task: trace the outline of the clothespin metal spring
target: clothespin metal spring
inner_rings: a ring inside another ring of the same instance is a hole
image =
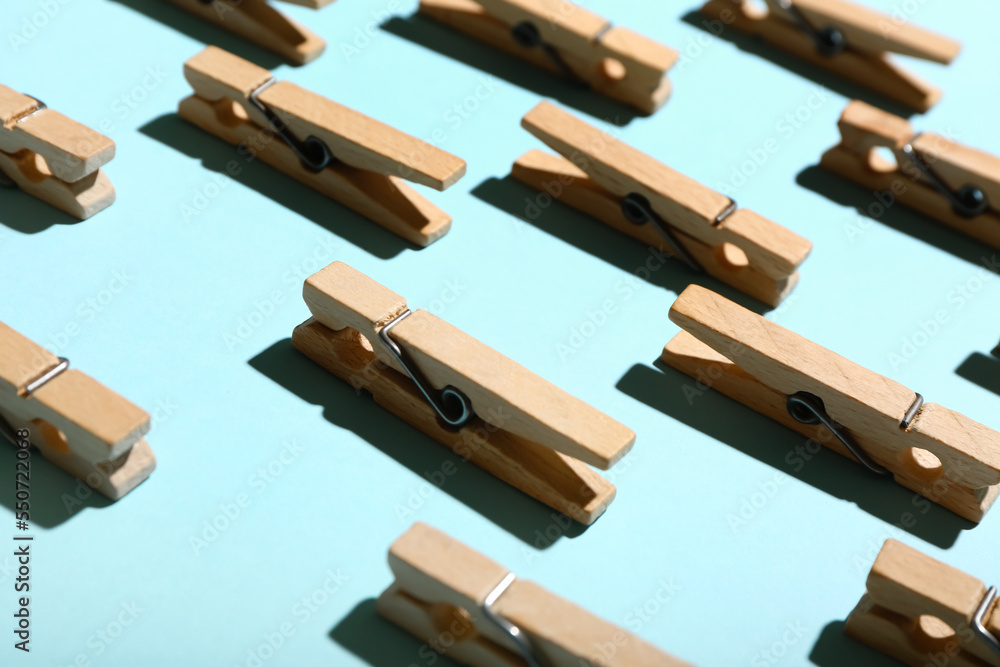
[[[60,357],[59,362],[52,368],[45,372],[37,378],[26,385],[24,390],[25,398],[34,392],[69,368],[69,360],[65,358]],[[0,416],[0,433],[13,444],[16,446],[19,439],[14,428],[6,419]]]
[[[812,26],[801,11],[792,0],[778,0],[779,6],[790,14],[803,31],[812,36],[816,44],[817,50],[822,56],[831,57],[841,54],[847,47],[846,39],[841,31],[832,27],[818,29]]]
[[[510,572],[486,598],[483,607],[483,611],[489,620],[509,634],[518,646],[521,654],[529,667],[542,667],[541,663],[536,659],[534,650],[528,637],[522,632],[518,626],[496,613],[493,609],[494,604],[516,579],[516,573]]]
[[[975,218],[988,210],[990,204],[986,195],[981,188],[970,184],[965,185],[954,191],[949,188],[934,172],[929,165],[918,156],[912,144],[921,135],[918,134],[900,150],[920,172],[934,188],[950,201],[955,212],[960,215],[967,218]]]
[[[1000,640],[990,632],[985,625],[985,618],[997,596],[997,587],[993,586],[987,592],[983,600],[980,604],[972,619],[972,626],[974,631],[980,640],[985,644],[995,653],[1000,657]]]
[[[272,129],[295,153],[306,168],[314,172],[320,172],[336,160],[325,141],[313,135],[308,136],[305,141],[301,141],[290,132],[286,124],[265,104],[259,100],[259,96],[271,86],[278,82],[275,78],[271,78],[251,93],[248,98],[250,102],[260,110],[266,117]]]
[[[566,62],[555,47],[544,41],[541,34],[536,25],[527,20],[512,26],[511,34],[516,43],[525,48],[540,48],[559,71],[566,77],[574,80],[585,87],[590,87],[589,83],[575,72]],[[594,43],[599,43],[604,35],[613,27],[609,22],[593,39]]]
[[[669,224],[654,211],[648,199],[639,193],[631,193],[622,199],[621,206],[623,214],[628,221],[638,225],[652,223],[656,229],[667,243],[671,254],[680,259],[694,271],[703,272],[703,268],[677,238]],[[718,225],[738,209],[736,201],[730,198],[730,204],[716,217],[714,224]]]
[[[392,328],[413,313],[408,309],[383,327],[379,332],[379,338],[410,376],[440,418],[448,425],[456,428],[462,426],[475,415],[470,401],[467,396],[455,387],[449,385],[439,392],[434,388],[430,384],[395,341],[389,335]]]

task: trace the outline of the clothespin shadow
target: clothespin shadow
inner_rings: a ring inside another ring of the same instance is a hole
[[[42,201],[28,195],[15,187],[7,188],[0,185],[0,223],[14,231],[26,234],[36,234],[56,225],[65,225],[81,223],[80,219],[63,212]]]
[[[900,663],[889,657],[848,636],[845,632],[845,621],[837,620],[827,624],[822,631],[809,656],[810,662],[820,667],[842,667],[847,664],[856,667],[897,667]]]
[[[282,206],[312,221],[332,233],[382,259],[388,259],[397,255],[407,248],[416,247],[339,203],[325,196],[259,160],[248,161],[237,149],[218,138],[208,137],[204,131],[186,122],[177,113],[167,113],[140,128],[140,132],[192,158],[200,159],[204,168],[231,178],[235,181],[268,197]],[[230,173],[230,164],[239,163],[239,173]]]
[[[439,667],[459,667],[459,664],[436,651],[377,614],[375,598],[369,598],[361,602],[330,631],[329,636],[333,641],[373,667],[396,667],[417,662],[415,655],[425,664],[433,664]]]
[[[1000,360],[995,356],[990,356],[977,352],[970,355],[956,370],[957,375],[994,393],[1000,395]]]
[[[444,26],[416,12],[407,18],[395,17],[381,24],[382,30],[474,68],[541,96],[554,99],[565,105],[587,114],[618,126],[625,126],[642,114],[630,106],[599,95],[583,84],[541,69],[474,39],[467,35]]]
[[[954,544],[962,530],[972,529],[975,524],[887,479],[873,475],[858,464],[823,447],[799,451],[808,440],[764,416],[726,397],[709,387],[699,386],[696,381],[657,359],[652,367],[641,364],[634,365],[616,385],[620,391],[753,458],[835,497],[849,501],[873,516],[944,549]]]
[[[88,486],[85,481],[72,477],[44,458],[38,450],[33,449],[31,459],[31,485],[34,490],[31,498],[30,529],[37,527],[50,529],[58,526],[89,508],[100,509],[111,505],[113,501]],[[0,475],[12,485],[17,471],[23,469],[16,466],[15,449],[0,435]],[[0,502],[9,509],[12,517],[16,511],[16,503],[14,492],[0,494]],[[0,566],[4,562],[0,556]]]
[[[760,314],[771,311],[771,307],[707,274],[695,272],[665,251],[641,244],[594,218],[557,201],[550,196],[522,183],[509,174],[501,178],[491,177],[474,188],[470,194],[518,219],[517,225],[528,224],[609,263],[626,272],[652,284],[678,294],[691,283],[702,284],[751,310]],[[539,206],[538,202],[548,202],[549,206]]]
[[[898,201],[886,199],[880,200],[872,190],[853,183],[817,164],[806,168],[796,176],[797,184],[857,213],[860,220],[887,226],[949,253],[972,264],[997,272],[995,262],[991,264],[983,262],[997,252],[990,246],[947,227],[930,216],[904,205]],[[842,224],[857,225],[857,220],[851,220]],[[863,236],[864,230],[859,228],[858,235]]]
[[[182,8],[164,0],[108,0],[118,3],[151,19],[169,27],[205,45],[215,45],[252,61],[265,68],[272,69],[288,62],[280,56],[232,33],[218,26],[210,24],[186,11]]]
[[[720,30],[716,25],[722,22],[708,17],[697,10],[692,10],[681,17],[682,21],[711,35],[729,42],[741,50],[766,60],[779,67],[822,86],[849,99],[863,99],[879,106],[894,114],[908,118],[916,114],[915,110],[888,99],[864,87],[797,58],[757,37],[726,26]]]
[[[250,366],[310,404],[322,406],[326,420],[339,427],[348,429],[421,477],[429,471],[440,469],[448,462],[459,470],[438,488],[534,548],[545,550],[564,536],[571,538],[581,535],[586,527],[553,510],[470,463],[383,409],[365,391],[358,395],[352,387],[336,378],[293,348],[290,338],[276,343],[249,361]]]

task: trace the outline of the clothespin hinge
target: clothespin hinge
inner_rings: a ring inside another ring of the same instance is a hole
[[[953,191],[940,179],[926,162],[920,158],[913,147],[913,142],[919,138],[922,133],[918,133],[900,150],[935,189],[948,199],[957,214],[967,218],[974,218],[987,211],[990,205],[987,197],[983,190],[977,186],[970,184],[965,185]]]
[[[493,608],[496,602],[516,579],[516,574],[510,571],[485,599],[483,606],[483,611],[489,620],[509,634],[519,648],[521,654],[529,667],[543,667],[541,663],[536,659],[534,649],[529,639],[520,629],[517,625],[499,615]]]
[[[295,153],[305,167],[314,172],[320,172],[336,160],[329,147],[321,138],[311,135],[302,142],[292,133],[278,115],[258,98],[262,93],[278,81],[273,77],[251,92],[248,98],[251,103],[264,114],[273,130]]]
[[[1000,640],[989,631],[985,625],[985,619],[993,603],[997,597],[997,587],[993,586],[987,592],[974,615],[972,621],[972,626],[974,631],[980,640],[985,644],[995,653],[1000,657]]]
[[[58,363],[35,379],[25,385],[24,396],[26,398],[69,368],[69,360],[65,358],[60,357]],[[12,444],[17,445],[19,439],[13,426],[0,414],[0,431]]]
[[[841,54],[847,47],[847,42],[842,32],[834,27],[820,28],[814,27],[792,0],[778,0],[779,6],[790,14],[802,30],[813,38],[818,52],[823,56],[831,57]]]
[[[651,223],[667,243],[671,254],[680,259],[694,271],[704,272],[704,268],[686,249],[676,236],[669,223],[654,211],[648,199],[639,193],[631,193],[622,199],[621,206],[623,214],[628,221],[638,225]],[[717,225],[721,223],[739,208],[734,200],[730,199],[730,203],[716,218],[713,224]]]

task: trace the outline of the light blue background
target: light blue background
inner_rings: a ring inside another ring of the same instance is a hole
[[[892,536],[992,582],[999,582],[996,512],[976,528],[935,505],[910,532],[894,527],[912,507],[913,494],[828,451],[795,471],[784,458],[803,438],[712,392],[685,402],[682,375],[652,363],[676,330],[667,308],[693,276],[673,262],[645,281],[632,275],[649,257],[646,248],[559,204],[530,224],[519,218],[532,191],[506,180],[513,159],[539,144],[518,123],[544,94],[600,126],[628,111],[413,16],[416,2],[343,0],[320,12],[280,5],[329,41],[326,55],[298,69],[161,0],[8,0],[0,5],[1,80],[110,135],[118,153],[107,169],[119,196],[113,207],[80,224],[17,191],[0,191],[0,318],[154,414],[150,440],[160,467],[141,487],[114,505],[93,496],[69,513],[61,500],[77,483],[35,458],[31,659],[12,649],[12,557],[0,555],[1,664],[69,665],[80,656],[96,665],[247,665],[249,653],[287,622],[295,632],[264,665],[426,665],[417,641],[374,616],[373,600],[392,580],[384,559],[389,546],[414,520],[427,521],[529,578],[697,665],[893,664],[842,634],[842,622],[863,593],[866,573],[883,540]],[[822,152],[837,142],[836,118],[858,89],[813,71],[785,69],[780,53],[713,36],[697,26],[696,3],[592,0],[587,7],[684,51],[671,102],[659,113],[616,129],[622,139],[716,189],[773,137],[780,149],[731,193],[743,204],[812,240],[816,246],[792,298],[769,318],[986,425],[1000,427],[1000,364],[982,357],[1000,337],[998,278],[981,267],[995,251],[898,206],[875,222],[856,213],[872,194],[814,168]],[[561,531],[550,510],[451,455],[291,349],[288,336],[308,314],[300,296],[302,278],[336,259],[343,260],[630,426],[639,436],[634,451],[610,474],[620,492],[607,514],[590,529]],[[448,192],[426,194],[455,218],[451,234],[422,251],[261,163],[251,164],[234,180],[220,175],[236,150],[176,117],[176,103],[190,92],[181,65],[208,42],[235,51],[300,84],[424,139],[442,129],[445,149],[468,160],[468,175]],[[942,104],[914,124],[1000,153],[997,8],[994,2],[867,0],[881,9],[910,6],[913,21],[964,40],[966,50],[950,68],[916,62],[915,69],[947,91]],[[250,502],[226,530],[197,552],[190,540],[242,493]],[[13,456],[3,456],[0,524],[12,532]],[[296,604],[322,587],[330,572],[348,579],[314,612]],[[109,646],[99,638],[132,603],[142,611]],[[10,41],[48,4],[58,10],[24,43]],[[424,479],[450,459],[461,469],[438,489]],[[598,327],[584,326],[609,298],[617,310]],[[708,278],[697,280],[753,308],[762,306]],[[582,326],[592,335],[571,355],[564,352]],[[274,463],[292,441],[302,449],[288,465]],[[946,321],[929,336],[921,328],[941,311]],[[281,472],[267,483],[257,471],[271,464]],[[786,113],[804,118],[791,132]]]

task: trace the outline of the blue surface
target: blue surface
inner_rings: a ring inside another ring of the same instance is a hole
[[[31,655],[12,649],[13,558],[1,555],[3,665],[430,665],[418,642],[373,615],[373,600],[392,580],[384,559],[389,546],[415,519],[433,524],[514,570],[679,656],[699,665],[890,665],[891,661],[842,635],[842,622],[862,594],[867,571],[884,539],[892,536],[994,583],[1000,520],[994,512],[977,528],[934,505],[907,531],[896,526],[913,507],[913,494],[828,451],[797,467],[784,460],[803,438],[710,391],[688,405],[680,374],[652,363],[676,329],[667,309],[692,276],[673,262],[644,279],[633,276],[648,259],[644,247],[567,208],[553,205],[531,224],[521,218],[533,192],[506,179],[512,160],[540,143],[519,127],[519,118],[547,94],[602,128],[618,116],[621,138],[708,185],[721,189],[772,138],[779,149],[729,194],[816,243],[796,293],[769,318],[986,425],[998,427],[999,363],[983,357],[1000,335],[998,276],[982,268],[995,251],[899,206],[875,221],[858,214],[872,195],[815,168],[820,154],[837,141],[836,120],[847,100],[864,92],[814,71],[785,69],[781,53],[703,31],[693,3],[592,0],[587,7],[684,51],[672,101],[656,116],[629,121],[628,111],[413,16],[416,2],[341,2],[319,12],[281,5],[329,41],[326,55],[298,69],[160,0],[8,0],[0,5],[2,81],[111,136],[118,154],[107,170],[119,194],[113,207],[80,224],[17,191],[0,191],[0,318],[154,414],[150,437],[160,467],[142,486],[115,505],[92,496],[68,512],[63,500],[77,484],[36,458]],[[336,259],[343,260],[630,426],[639,435],[634,451],[610,475],[620,492],[607,514],[590,529],[563,531],[551,511],[469,465],[437,487],[426,480],[453,456],[290,349],[290,330],[308,315],[300,295],[302,278]],[[428,195],[456,220],[449,236],[421,251],[263,164],[249,164],[235,180],[221,175],[236,150],[177,118],[176,104],[189,93],[181,64],[211,42],[425,140],[441,130],[443,148],[468,160],[468,175],[448,192]],[[913,21],[962,39],[966,50],[950,68],[916,62],[912,67],[947,91],[942,103],[915,124],[1000,153],[997,14],[995,2],[909,2]],[[0,525],[12,527],[13,455],[2,457]],[[47,5],[58,9],[23,43],[10,40]],[[213,540],[204,527],[241,500],[245,506]],[[753,308],[760,305],[708,278],[701,282]],[[616,308],[597,328],[586,324],[609,298]],[[293,631],[274,652],[258,648],[284,629]],[[921,330],[940,310],[946,319],[930,336]],[[896,0],[869,0],[870,5],[892,11]]]

